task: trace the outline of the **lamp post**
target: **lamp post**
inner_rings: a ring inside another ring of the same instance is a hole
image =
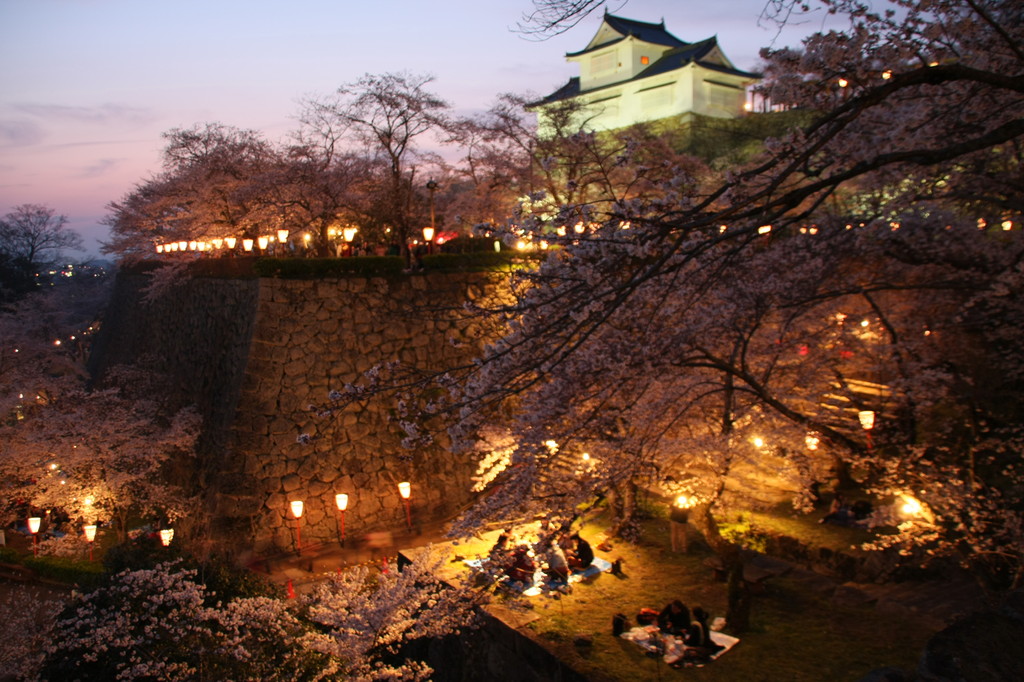
[[[344,547],[345,535],[345,512],[347,509],[349,499],[347,494],[343,493],[339,493],[335,495],[336,506],[339,512],[339,518],[340,522],[339,526],[340,540],[340,544]]]
[[[424,238],[427,243],[428,249],[428,255],[432,251],[432,243],[435,232],[436,225],[435,220],[435,207],[434,196],[439,184],[435,180],[431,179],[425,184],[429,192],[430,210],[430,226],[429,237],[426,227],[423,231]]]
[[[695,501],[693,497],[681,494],[677,496],[673,503],[670,515],[671,527],[671,544],[673,551],[686,553],[688,548],[687,526],[689,511],[694,505]]]
[[[303,502],[300,500],[290,501],[290,510],[296,522],[296,540],[297,554],[301,555],[302,548],[301,543],[300,519],[303,512]]]
[[[423,237],[427,247],[427,252],[429,255],[432,251],[432,244],[434,236],[434,227],[428,226],[424,227],[422,231]]]
[[[97,530],[97,526],[93,524],[83,526],[84,535],[86,540],[89,544],[89,560],[93,562],[93,549]]]
[[[872,450],[871,430],[873,429],[875,421],[875,412],[870,410],[862,410],[858,412],[858,418],[861,426],[864,430],[866,434],[866,438],[868,449]]]
[[[408,531],[412,532],[411,513],[410,503],[411,491],[411,483],[406,481],[398,483],[399,492],[404,504],[406,513]]]
[[[174,530],[171,528],[168,528],[159,530],[159,535],[162,547],[168,547],[173,539],[174,535]]]
[[[38,533],[40,529],[41,521],[41,517],[28,517],[28,528],[33,537],[33,555],[37,556],[38,537]]]

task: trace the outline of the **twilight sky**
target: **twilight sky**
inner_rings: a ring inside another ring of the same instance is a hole
[[[540,42],[513,31],[522,14],[533,7],[529,0],[151,0],[0,0],[0,216],[22,203],[41,203],[70,218],[70,227],[84,235],[89,253],[96,256],[107,229],[100,224],[108,203],[124,196],[134,185],[158,171],[163,131],[209,121],[259,130],[275,141],[294,128],[301,97],[329,92],[366,74],[403,70],[434,75],[433,91],[449,101],[460,115],[485,110],[501,92],[546,94],[577,73],[563,55],[584,47],[600,25],[600,11],[566,33]],[[775,28],[757,23],[765,0],[630,0],[610,3],[611,13],[643,21],[661,22],[680,39],[692,42],[717,34],[727,56],[741,69],[756,70],[758,49],[774,40]],[[798,44],[799,37],[822,27],[806,23],[784,32],[775,45]]]

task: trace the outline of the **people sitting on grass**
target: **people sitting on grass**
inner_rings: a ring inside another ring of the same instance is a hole
[[[546,565],[544,571],[548,578],[554,581],[563,582],[567,581],[569,574],[569,567],[566,555],[558,543],[549,541],[543,547],[542,553],[543,559]]]
[[[837,492],[832,500],[828,514],[818,522],[823,524],[828,523],[845,526],[851,526],[866,525],[873,511],[873,505],[868,500],[859,500],[850,505],[846,502],[841,493]]]
[[[684,641],[687,648],[686,658],[705,662],[723,648],[712,640],[709,626],[707,622],[708,618],[708,613],[698,606],[691,611],[693,619],[685,634]]]
[[[536,567],[535,563],[529,554],[529,549],[527,545],[521,544],[514,550],[510,564],[506,570],[506,574],[512,583],[519,583],[524,586],[532,584],[533,577]]]
[[[665,606],[657,617],[657,623],[661,632],[681,636],[686,634],[691,623],[690,616],[690,611],[687,606],[679,600],[674,600]]]
[[[570,552],[567,553],[567,557],[570,568],[574,571],[584,571],[592,565],[594,558],[594,553],[590,544],[577,533],[569,537],[572,543]]]

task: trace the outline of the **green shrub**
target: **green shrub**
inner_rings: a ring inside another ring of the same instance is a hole
[[[81,587],[92,587],[99,584],[103,573],[103,567],[99,563],[64,557],[45,556],[27,557],[20,562],[35,573],[38,577],[70,584],[76,584]]]
[[[546,252],[528,252],[506,251],[496,252],[492,250],[462,253],[444,253],[422,256],[422,265],[425,270],[438,271],[474,271],[504,269],[520,264],[536,262],[542,260],[546,257]]]
[[[404,259],[396,256],[365,256],[367,257],[310,259],[304,258],[260,258],[254,265],[255,273],[261,277],[277,277],[285,279],[315,279],[348,276],[360,276],[364,277],[393,275],[401,273],[405,266]]]
[[[734,521],[719,522],[719,531],[724,538],[743,547],[761,553],[767,552],[768,546],[768,534],[762,529],[754,525],[751,520],[740,515]]]

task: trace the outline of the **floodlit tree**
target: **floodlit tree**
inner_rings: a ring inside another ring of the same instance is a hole
[[[56,215],[53,209],[39,204],[24,204],[16,207],[0,220],[0,302],[9,295],[4,291],[22,294],[37,287],[37,273],[60,262],[67,250],[83,250],[81,235],[67,228],[68,220],[66,216]]]
[[[413,207],[415,181],[413,163],[419,138],[430,133],[443,133],[448,126],[448,104],[428,90],[433,77],[406,73],[389,73],[381,75],[367,74],[354,83],[342,86],[331,96],[307,101],[301,121],[331,146],[344,142],[360,144],[366,153],[381,164],[383,170],[375,210],[381,216],[380,220],[392,230],[391,237],[405,248],[416,232]]]
[[[392,564],[382,573],[366,565],[356,566],[316,585],[302,603],[302,614],[330,637],[331,645],[324,652],[343,661],[347,679],[360,680],[398,679],[407,680],[427,680],[433,671],[416,655],[415,644],[423,640],[457,633],[475,627],[472,610],[486,594],[468,587],[446,583],[437,576],[448,557],[435,553],[424,553],[411,564],[404,565],[400,571]]]
[[[507,329],[478,362],[441,377],[452,398],[447,412],[409,392],[401,403],[410,413],[424,406],[423,424],[437,424],[444,413],[455,417],[454,441],[471,448],[494,419],[506,424],[516,445],[466,525],[554,510],[568,516],[585,497],[636,483],[670,492],[693,492],[701,502],[691,516],[737,577],[743,568],[737,548],[718,542],[716,516],[730,504],[728,480],[737,467],[753,463],[789,474],[795,503],[832,459],[866,466],[864,484],[892,509],[900,533],[889,539],[908,553],[954,553],[992,585],[1018,585],[1024,575],[1020,531],[1024,485],[1013,452],[1019,440],[1020,359],[1006,344],[1020,329],[1021,205],[1011,188],[1019,179],[1024,35],[1016,3],[961,1],[895,5],[896,13],[875,12],[855,2],[824,2],[826,9],[850,16],[850,29],[810,37],[802,50],[766,51],[766,93],[775,101],[809,108],[819,113],[812,124],[766,143],[763,156],[716,179],[696,165],[675,164],[644,193],[602,196],[604,208],[578,233],[564,219],[593,212],[594,200],[578,194],[558,210],[556,238],[550,237],[548,216],[515,225],[560,246],[537,271],[519,271],[511,282],[515,303],[477,311]],[[574,462],[584,451],[598,462],[583,486]],[[858,412],[873,412],[878,422],[869,435],[859,425]],[[811,455],[811,444],[828,454],[824,461]],[[741,610],[730,610],[735,626],[743,623]]]
[[[176,680],[187,679],[336,680],[382,681],[428,679],[432,671],[414,647],[417,642],[459,632],[473,626],[471,607],[477,602],[473,592],[441,583],[434,575],[441,562],[437,556],[399,570],[392,563],[384,573],[360,565],[316,585],[312,592],[295,601],[250,594],[224,594],[202,580],[202,573],[170,561],[151,568],[129,569],[110,576],[102,587],[78,597],[57,617],[53,628],[43,633],[48,638],[41,667],[36,669],[44,679],[72,679]]]
[[[175,466],[187,465],[193,453],[201,419],[193,409],[169,411],[160,405],[155,383],[143,371],[121,370],[121,386],[86,391],[80,385],[69,387],[44,405],[37,405],[21,419],[3,428],[4,443],[0,448],[0,462],[11,503],[4,508],[5,519],[12,520],[16,515],[27,516],[26,509],[53,510],[56,517],[66,515],[70,525],[60,530],[77,536],[81,523],[111,523],[123,541],[127,535],[130,513],[172,522],[188,513],[194,493],[184,480],[173,480],[170,475]]]
[[[338,147],[338,140],[334,138],[329,121],[314,126],[310,119],[318,112],[308,112],[302,127],[295,134],[294,143],[287,148],[275,172],[266,178],[275,189],[280,212],[284,216],[282,225],[296,234],[300,240],[320,257],[335,256],[335,246],[343,237],[343,229],[350,223],[359,222],[370,210],[370,191],[375,170],[374,166],[368,159]],[[309,234],[309,242],[299,235]]]
[[[44,650],[46,656],[39,672],[44,679],[112,679],[135,680],[227,679],[302,680],[332,679],[337,666],[315,649],[324,647],[323,637],[297,618],[283,600],[265,597],[240,597],[222,601],[197,579],[197,571],[166,562],[151,569],[128,570],[111,577],[107,585],[76,598],[57,619]]]
[[[168,241],[179,240],[206,240],[219,237],[252,238],[276,230],[281,220],[272,185],[262,180],[279,162],[278,151],[257,132],[209,122],[184,129],[174,129],[164,134],[167,144],[163,153],[163,169],[157,176],[140,184],[121,200],[110,204],[106,223],[111,227],[111,240],[104,244],[104,252],[131,258],[154,256],[154,245]]]

